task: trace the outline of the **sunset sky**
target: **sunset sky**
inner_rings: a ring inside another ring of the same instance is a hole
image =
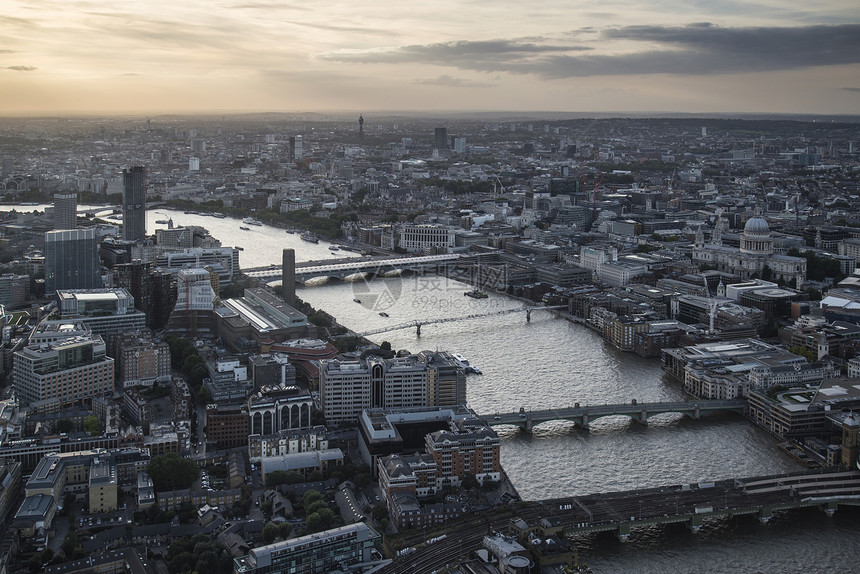
[[[839,114],[860,114],[860,1],[833,0],[737,2],[732,0],[577,1],[449,0],[401,2],[366,0],[305,2],[238,0],[116,0],[108,1],[0,0],[0,114],[316,111],[434,111],[749,112]]]

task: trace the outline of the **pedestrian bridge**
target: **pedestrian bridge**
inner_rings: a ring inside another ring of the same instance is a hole
[[[407,257],[401,257],[348,258],[329,262],[310,262],[306,264],[297,264],[295,270],[296,282],[304,283],[311,279],[326,277],[342,279],[360,273],[371,275],[386,275],[404,271],[423,272],[457,261],[461,256],[457,254],[444,254],[438,255]],[[274,265],[267,268],[259,268],[243,270],[244,275],[265,280],[274,280],[282,278],[282,266]]]
[[[747,402],[744,398],[734,400],[707,400],[645,403],[637,402],[588,406],[580,406],[577,402],[573,407],[538,410],[522,410],[508,413],[498,413],[480,416],[492,426],[501,425],[516,425],[530,432],[535,425],[551,421],[570,421],[587,430],[591,421],[601,417],[622,415],[630,417],[642,424],[647,424],[649,416],[667,413],[679,413],[698,420],[702,413],[731,411],[743,414],[747,408]]]

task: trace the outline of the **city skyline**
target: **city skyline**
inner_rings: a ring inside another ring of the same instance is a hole
[[[429,3],[406,6],[383,2],[361,5],[333,2],[323,7],[250,0],[229,0],[216,5],[198,0],[180,3],[104,4],[86,1],[40,3],[13,0],[0,24],[5,41],[0,53],[0,76],[4,95],[0,115],[115,113],[224,113],[235,112],[365,110],[745,113],[852,114],[860,110],[860,7],[846,0],[829,0],[813,4],[794,1],[746,3],[662,1],[654,5],[624,0],[599,5],[551,1],[534,7],[512,2]]]

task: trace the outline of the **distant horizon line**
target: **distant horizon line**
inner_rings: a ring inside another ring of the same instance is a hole
[[[75,111],[13,112],[0,113],[0,120],[88,119],[109,118],[125,119],[188,118],[238,117],[284,115],[291,116],[335,116],[341,118],[369,114],[380,117],[436,118],[448,116],[463,119],[465,115],[487,119],[495,117],[511,120],[518,116],[525,120],[551,119],[555,121],[567,119],[585,119],[598,116],[603,119],[616,119],[633,118],[637,119],[658,118],[678,119],[687,118],[718,119],[794,119],[807,118],[812,120],[823,119],[860,122],[860,113],[762,112],[736,112],[728,111],[694,112],[672,111],[605,111],[467,110],[366,110],[358,109],[287,111],[270,110],[266,111],[211,110],[203,111],[132,111],[118,112]]]

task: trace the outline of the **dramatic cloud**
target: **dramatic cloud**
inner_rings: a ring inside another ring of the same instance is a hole
[[[496,84],[455,77],[448,75],[441,75],[435,78],[430,78],[418,79],[414,81],[415,84],[451,87],[478,88],[493,87],[499,85]]]
[[[452,66],[457,68],[484,71],[513,71],[512,68],[529,61],[537,55],[551,53],[590,50],[591,48],[582,46],[545,45],[535,42],[524,42],[516,40],[490,40],[486,41],[461,41],[365,50],[341,50],[319,54],[319,59],[341,62],[370,63],[420,63]]]
[[[855,79],[860,77],[860,14],[856,0],[661,0],[614,0],[597,4],[554,0],[531,4],[515,0],[437,0],[431,3],[372,2],[275,0],[148,0],[144,2],[105,2],[101,0],[4,0],[0,16],[0,101],[3,113],[75,110],[93,112],[244,110],[426,109],[585,110],[762,111],[857,114],[857,92]]]
[[[539,41],[527,43],[515,40],[465,41],[362,50],[328,52],[318,56],[324,60],[364,63],[419,63],[450,66],[466,70],[531,74],[547,78],[623,75],[661,74],[702,75],[775,71],[856,63],[860,62],[860,25],[789,27],[722,28],[708,23],[697,23],[682,27],[630,26],[603,30],[593,48],[581,45],[543,44]],[[628,49],[618,53],[597,53],[598,49],[610,49],[615,42],[634,46],[644,43],[649,47],[643,50]]]

